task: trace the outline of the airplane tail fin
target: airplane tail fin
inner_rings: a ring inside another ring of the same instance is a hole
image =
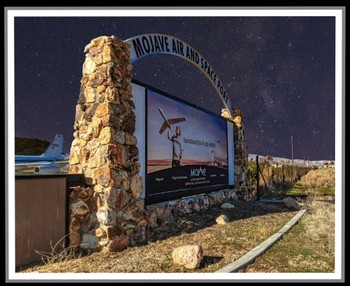
[[[62,157],[63,143],[63,135],[59,134],[57,134],[54,139],[43,154],[41,155],[49,157],[61,158]]]

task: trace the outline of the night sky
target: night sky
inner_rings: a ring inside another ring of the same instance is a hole
[[[15,136],[41,139],[51,141],[57,132],[65,136],[64,151],[68,153],[73,139],[73,126],[82,73],[82,66],[85,58],[84,47],[95,37],[115,35],[123,40],[146,33],[161,33],[177,37],[197,50],[211,65],[223,83],[233,106],[242,110],[248,153],[291,158],[291,134],[294,142],[294,158],[314,160],[333,160],[335,156],[335,17],[330,17],[197,17],[15,17]],[[135,63],[133,67],[133,78],[220,115],[223,103],[208,79],[191,63],[172,55],[152,55]]]

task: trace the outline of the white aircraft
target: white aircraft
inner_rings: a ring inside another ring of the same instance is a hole
[[[172,132],[175,135],[174,131],[172,130],[171,125],[181,122],[186,121],[186,119],[184,118],[179,118],[167,119],[163,111],[159,106],[158,109],[160,113],[164,120],[164,121],[159,131],[160,134],[162,134],[168,127]]]
[[[38,174],[53,174],[58,173],[67,169],[69,164],[69,159],[62,154],[63,144],[63,135],[57,134],[52,142],[48,147],[45,152],[41,155],[15,155],[15,172],[27,173],[28,172]]]

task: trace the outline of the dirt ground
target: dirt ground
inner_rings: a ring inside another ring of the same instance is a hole
[[[203,211],[177,218],[160,227],[149,234],[149,240],[147,244],[128,248],[120,252],[112,253],[106,253],[98,252],[80,256],[76,254],[70,257],[58,257],[63,261],[58,263],[50,263],[17,269],[17,273],[40,275],[50,273],[72,273],[85,274],[104,273],[107,280],[110,276],[124,279],[124,275],[141,273],[158,275],[164,273],[166,278],[175,273],[180,274],[171,278],[181,279],[182,275],[191,274],[212,273],[241,257],[281,228],[298,212],[289,210],[280,204],[257,201],[248,202],[242,201],[230,201],[236,208],[223,211],[219,206]],[[334,273],[335,265],[335,196],[314,198],[303,202],[307,205],[308,210],[302,219],[280,240],[254,262],[238,272],[271,273],[292,273],[298,272],[305,273]],[[198,243],[203,248],[204,256],[198,269],[190,269],[174,264],[171,255],[175,247]],[[300,184],[307,185],[310,180],[313,185],[329,185],[323,182],[331,180],[330,185],[334,186],[334,170],[317,170],[301,180]],[[225,214],[229,218],[229,223],[222,225],[216,224],[215,220],[220,214]]]
[[[234,209],[225,210],[217,206],[207,210],[176,218],[149,234],[149,240],[147,244],[139,246],[129,247],[121,252],[111,253],[98,252],[72,259],[65,259],[59,263],[52,263],[19,269],[18,272],[60,273],[163,273],[191,272],[195,273],[214,272],[242,256],[284,226],[298,211],[291,211],[279,204],[266,203],[255,201],[250,202],[240,201],[230,201],[235,205]],[[202,246],[204,253],[204,257],[198,269],[189,269],[173,263],[171,254],[174,248],[191,244],[198,244]],[[225,214],[229,218],[229,223],[222,225],[216,224],[215,220],[220,214]]]

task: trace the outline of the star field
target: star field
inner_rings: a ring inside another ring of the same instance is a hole
[[[291,158],[290,137],[294,137],[294,158],[317,160],[333,160],[335,155],[335,17],[298,17],[289,17],[84,17],[15,17],[15,136],[36,138],[50,141],[57,132],[65,136],[65,151],[68,152],[73,138],[73,126],[82,73],[82,66],[85,58],[84,47],[95,37],[114,35],[125,40],[134,36],[149,33],[168,34],[179,38],[193,47],[208,61],[220,78],[230,98],[232,105],[242,110],[246,139],[249,153]],[[135,63],[133,67],[133,78],[218,114],[224,106],[209,80],[193,64],[171,55],[152,55]]]

